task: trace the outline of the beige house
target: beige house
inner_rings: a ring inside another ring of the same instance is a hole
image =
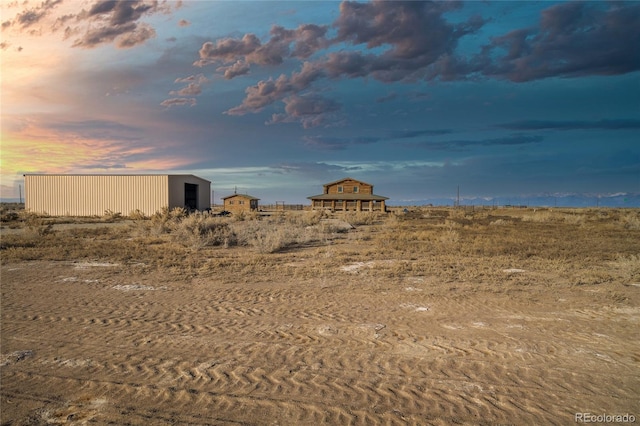
[[[373,193],[373,185],[348,177],[343,179],[323,185],[323,193],[318,195],[307,197],[312,202],[312,209],[329,209],[332,211],[386,211],[385,202],[389,197],[380,196]]]
[[[133,211],[138,210],[148,216],[166,207],[170,209],[177,207],[203,211],[210,209],[211,199],[211,182],[192,175],[53,175],[25,174],[25,208],[32,212],[57,216],[103,216],[107,210],[127,216]]]
[[[258,211],[258,203],[259,199],[255,197],[245,194],[234,194],[223,198],[223,205],[224,210],[234,213],[245,212]]]

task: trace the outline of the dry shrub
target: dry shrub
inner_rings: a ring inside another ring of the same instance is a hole
[[[136,210],[133,210],[129,213],[128,218],[132,220],[143,220],[147,219],[147,217],[143,212],[138,209],[134,209]]]
[[[113,212],[112,210],[108,209],[103,213],[102,220],[106,222],[112,222],[117,221],[122,219],[122,214],[119,212]]]
[[[326,212],[322,210],[315,210],[311,211],[293,212],[288,212],[285,216],[285,220],[292,224],[297,226],[301,226],[305,227],[318,225],[320,221],[328,216]]]
[[[24,233],[25,238],[30,239],[36,239],[52,233],[53,231],[53,226],[51,222],[47,220],[45,216],[39,215],[35,213],[27,211],[23,211],[20,216],[21,216],[25,226]]]
[[[535,211],[532,213],[523,215],[521,220],[524,222],[528,222],[545,223],[551,222],[557,220],[557,217],[550,211]]]
[[[509,223],[511,222],[503,219],[498,219],[489,223],[490,226],[503,226],[511,224]]]
[[[250,246],[260,253],[272,253],[277,252],[291,245],[305,243],[317,238],[317,232],[314,232],[310,227],[284,222],[278,217],[272,219],[247,221],[234,223],[232,228],[237,238],[237,243],[240,245]]]
[[[347,222],[353,226],[365,225],[369,225],[373,224],[378,217],[378,214],[373,212],[367,212],[363,211],[359,212],[355,211],[356,212],[344,212],[336,216]]]
[[[619,221],[625,229],[636,230],[640,230],[640,211],[630,211],[620,217]]]
[[[194,248],[201,248],[207,246],[214,246],[223,245],[227,247],[235,244],[236,238],[228,223],[224,219],[211,216],[209,214],[197,212],[176,220],[172,227],[171,235],[174,240],[186,246]]]
[[[0,206],[0,222],[3,223],[13,222],[18,221],[20,217],[19,213],[15,210],[7,207],[3,205],[4,206]]]
[[[182,218],[186,217],[187,213],[184,208],[176,208],[169,210],[166,206],[151,216],[151,224],[148,230],[155,235],[170,233],[176,225]]]
[[[629,281],[640,281],[640,255],[632,255],[626,256],[619,256],[617,260],[612,264],[617,272],[622,276],[624,280]]]
[[[564,222],[568,224],[579,225],[583,225],[586,221],[586,216],[579,214],[570,214],[572,215],[567,215],[563,217]]]

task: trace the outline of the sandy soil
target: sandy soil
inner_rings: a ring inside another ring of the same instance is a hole
[[[619,283],[555,288],[534,279],[525,286],[507,281],[485,288],[471,282],[443,282],[426,276],[399,275],[393,279],[376,277],[376,268],[385,267],[384,262],[360,260],[340,265],[316,278],[241,276],[221,270],[208,276],[177,277],[164,270],[151,270],[135,263],[26,261],[2,266],[1,420],[7,425],[74,424],[171,424],[224,425],[407,424],[430,425],[471,424],[575,424],[575,413],[632,414],[640,419],[640,284]],[[302,253],[278,256],[293,269],[316,261]],[[515,266],[504,275],[530,273]]]

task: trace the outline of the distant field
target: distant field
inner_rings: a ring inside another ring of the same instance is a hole
[[[386,214],[293,212],[225,217],[186,214],[178,210],[161,212],[151,217],[122,218],[118,215],[80,219],[39,217],[4,206],[1,212],[0,420],[5,425],[78,424],[191,424],[204,425],[397,424],[574,424],[576,413],[634,415],[640,422],[640,209],[462,209],[415,207]]]

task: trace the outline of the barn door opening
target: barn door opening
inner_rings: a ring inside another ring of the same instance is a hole
[[[186,209],[191,210],[196,210],[198,207],[198,185],[196,184],[185,183],[184,193],[185,195],[185,200],[184,204]]]

